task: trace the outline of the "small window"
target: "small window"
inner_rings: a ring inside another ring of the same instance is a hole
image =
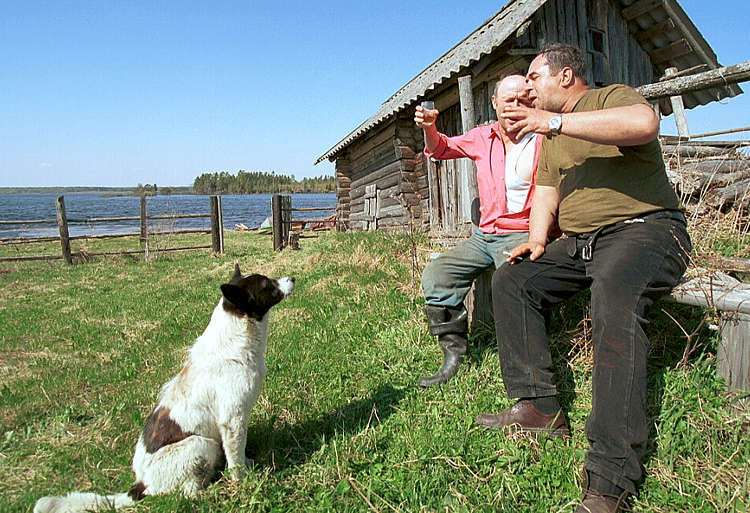
[[[604,31],[598,29],[590,28],[589,31],[589,47],[591,51],[604,54],[605,52],[605,35]]]

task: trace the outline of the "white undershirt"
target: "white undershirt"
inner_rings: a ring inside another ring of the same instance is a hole
[[[521,169],[529,169],[533,164],[534,151],[535,145],[531,143],[534,139],[535,133],[528,133],[505,155],[505,171],[506,201],[508,213],[516,213],[522,210],[526,200],[531,183],[521,178],[518,173]]]

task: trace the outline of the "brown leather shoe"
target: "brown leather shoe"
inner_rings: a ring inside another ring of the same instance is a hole
[[[582,497],[581,502],[574,513],[606,513],[629,512],[633,511],[627,505],[629,491],[624,491],[618,496],[606,494],[589,488],[589,478],[588,471],[584,469],[583,476]]]
[[[561,410],[556,413],[548,415],[543,414],[536,409],[530,400],[520,400],[511,407],[498,414],[479,414],[474,421],[479,426],[490,429],[503,429],[507,428],[516,431],[522,432],[547,434],[553,437],[562,438],[570,436],[569,430],[566,419]]]

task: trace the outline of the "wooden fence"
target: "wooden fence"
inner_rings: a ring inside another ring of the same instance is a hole
[[[57,196],[56,201],[56,219],[30,220],[18,220],[0,221],[0,225],[53,224],[57,224],[59,229],[59,237],[19,238],[12,238],[0,239],[0,243],[7,244],[22,244],[36,242],[45,242],[59,239],[61,244],[61,255],[4,257],[0,258],[0,262],[10,261],[63,259],[68,264],[72,264],[74,254],[71,250],[70,241],[78,239],[95,239],[140,236],[140,240],[144,245],[144,249],[123,251],[88,253],[87,256],[95,256],[129,254],[144,253],[147,259],[150,253],[159,252],[169,252],[199,249],[210,249],[216,253],[224,253],[224,241],[222,209],[220,196],[210,196],[210,213],[199,214],[166,215],[148,216],[146,196],[141,196],[140,211],[140,216],[134,217],[123,217],[78,219],[68,218],[65,207],[64,196]],[[103,235],[70,236],[68,226],[72,223],[80,223],[85,224],[118,222],[121,221],[140,221],[140,233],[134,233]],[[149,235],[182,234],[189,233],[210,233],[212,241],[211,245],[202,245],[153,249],[149,249]],[[148,225],[148,220],[155,220],[193,218],[211,218],[211,230],[192,230],[149,232]]]
[[[272,218],[273,242],[275,251],[279,251],[288,245],[294,249],[298,249],[298,240],[299,234],[292,231],[292,212],[297,211],[305,212],[316,211],[335,211],[336,206],[325,207],[292,208],[291,196],[275,194],[271,198]],[[304,224],[317,221],[317,220],[298,219],[293,222]]]

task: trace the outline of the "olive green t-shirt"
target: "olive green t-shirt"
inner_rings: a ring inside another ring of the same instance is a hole
[[[667,178],[660,145],[657,139],[646,144],[637,146],[620,146],[597,144],[562,135],[549,139],[545,139],[541,147],[537,174],[537,185],[557,187],[560,195],[559,216],[560,227],[565,234],[573,234],[589,232],[603,226],[658,210],[680,208],[679,201]],[[621,84],[588,91],[574,107],[573,112],[583,112],[631,105],[648,102],[632,88]]]

